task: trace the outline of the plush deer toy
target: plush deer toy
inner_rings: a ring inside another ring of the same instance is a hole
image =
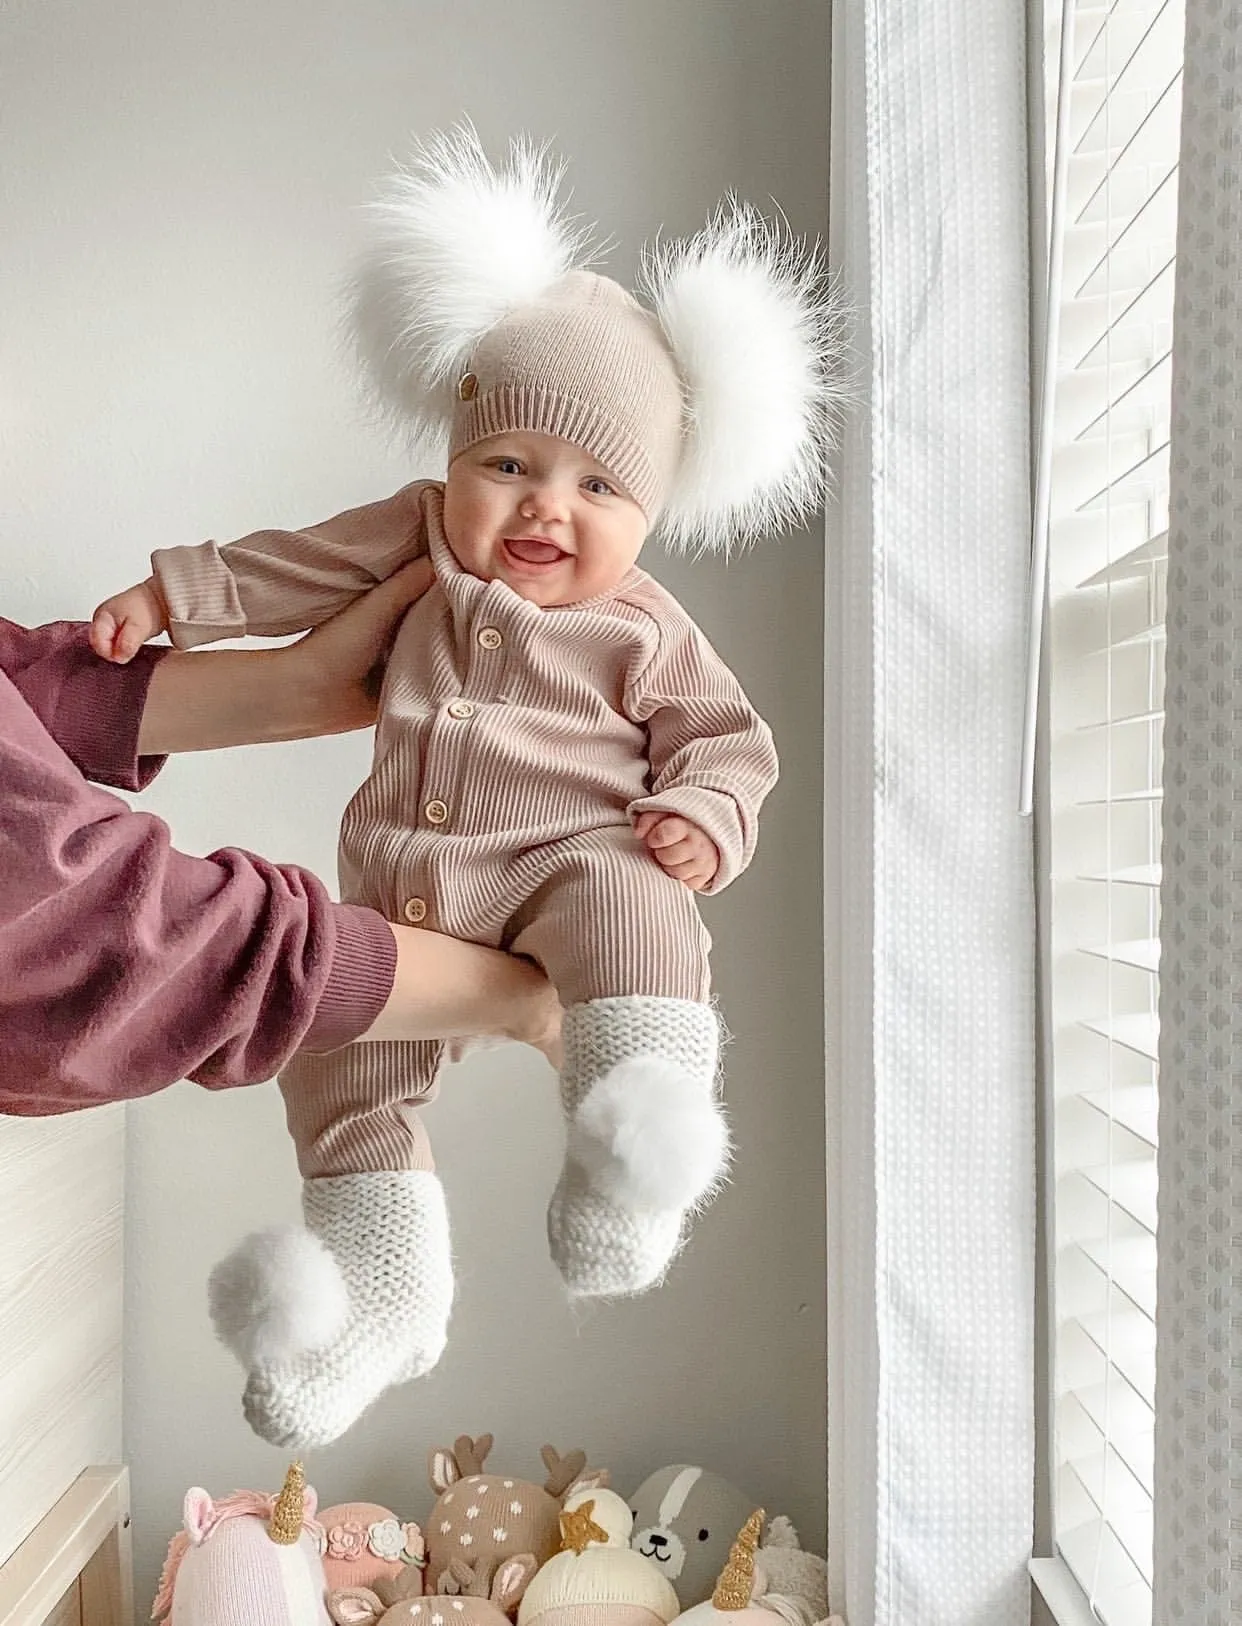
[[[523,1479],[484,1474],[483,1466],[494,1440],[488,1433],[476,1439],[460,1436],[451,1449],[436,1447],[429,1452],[429,1479],[438,1499],[424,1527],[427,1553],[425,1591],[455,1594],[459,1589],[450,1565],[455,1557],[476,1568],[482,1562],[495,1565],[515,1556],[533,1554],[538,1567],[558,1549],[560,1535],[559,1519],[564,1500],[573,1491],[607,1485],[607,1472],[587,1468],[585,1453],[576,1449],[563,1457],[549,1444],[541,1452],[548,1473],[543,1487]]]
[[[448,1568],[458,1592],[453,1596],[423,1597],[417,1587],[417,1578],[409,1573],[390,1582],[379,1581],[374,1588],[348,1587],[328,1593],[327,1610],[336,1626],[429,1626],[510,1626],[509,1613],[516,1609],[538,1566],[533,1555],[527,1552],[495,1565],[490,1559],[471,1565],[455,1557]]]

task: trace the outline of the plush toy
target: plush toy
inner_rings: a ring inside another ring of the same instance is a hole
[[[416,1568],[417,1592],[422,1593],[422,1573],[426,1564],[425,1543],[419,1525],[401,1521],[387,1508],[367,1502],[352,1502],[322,1510],[318,1518],[324,1530],[323,1558],[328,1587],[333,1590],[354,1586],[373,1587],[378,1580],[395,1581],[410,1567]],[[406,1581],[402,1596],[415,1595],[411,1582]]]
[[[563,1458],[548,1444],[541,1451],[548,1475],[543,1487],[522,1479],[483,1474],[482,1468],[494,1440],[489,1433],[475,1440],[459,1436],[452,1449],[434,1447],[429,1453],[429,1479],[438,1498],[424,1528],[427,1553],[425,1589],[428,1593],[457,1591],[449,1566],[455,1556],[476,1567],[482,1560],[495,1563],[518,1554],[532,1554],[540,1565],[556,1552],[560,1537],[559,1518],[564,1500],[571,1491],[607,1484],[607,1473],[587,1468],[585,1454],[575,1450]]]
[[[171,1540],[151,1618],[167,1617],[167,1626],[329,1626],[325,1600],[326,1583],[320,1549],[324,1530],[315,1520],[316,1492],[304,1483],[300,1464],[292,1465],[279,1496],[241,1490],[217,1502],[197,1486],[185,1494],[182,1530]]]
[[[829,1599],[826,1561],[802,1548],[796,1529],[786,1516],[777,1516],[771,1520],[758,1552],[758,1561],[766,1580],[767,1606],[771,1597],[797,1599],[810,1610],[812,1621],[821,1622],[829,1616]]]
[[[611,1626],[668,1626],[680,1612],[676,1593],[654,1564],[629,1546],[633,1518],[627,1504],[609,1489],[583,1489],[567,1497],[560,1517],[561,1549],[540,1568],[521,1601],[517,1626],[597,1626],[604,1620]]]
[[[394,1581],[379,1581],[374,1589],[353,1586],[331,1592],[326,1600],[331,1619],[338,1626],[419,1626],[510,1626],[509,1614],[517,1607],[537,1565],[532,1554],[521,1554],[496,1565],[489,1559],[472,1566],[455,1557],[449,1566],[456,1588],[456,1594],[426,1598],[412,1591],[413,1581],[411,1571]]]
[[[756,1503],[722,1477],[698,1466],[674,1465],[658,1469],[643,1482],[630,1500],[634,1521],[633,1547],[656,1564],[675,1590],[683,1610],[710,1597],[719,1574],[727,1560],[734,1537]]]
[[[732,1544],[728,1561],[717,1579],[711,1598],[688,1609],[678,1620],[688,1626],[844,1626],[839,1616],[826,1617],[820,1612],[818,1580],[814,1581],[808,1594],[775,1592],[765,1566],[767,1549],[759,1546],[765,1515],[761,1509],[751,1514]],[[780,1541],[793,1529],[785,1520]],[[778,1542],[771,1552],[789,1551]],[[828,1607],[824,1588],[823,1611]]]

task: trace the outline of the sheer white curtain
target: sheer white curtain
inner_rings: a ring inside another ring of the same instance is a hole
[[[1027,1626],[1032,1529],[1034,1320],[1034,919],[1030,825],[1017,815],[1030,520],[1026,69],[1024,9],[983,0],[843,0],[835,7],[832,250],[858,308],[859,407],[849,424],[840,468],[840,500],[829,515],[827,881],[829,1104],[829,1479],[833,1602],[853,1626]]]
[[[1165,706],[1164,828],[1161,895],[1155,1465],[1154,1620],[1197,1626],[1223,1626],[1242,1617],[1242,1117],[1242,557],[1242,412],[1237,404],[1242,383],[1242,7],[1220,0],[1187,0],[1172,365],[1172,416]]]

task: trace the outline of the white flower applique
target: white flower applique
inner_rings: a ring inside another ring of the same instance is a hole
[[[406,1545],[406,1534],[398,1520],[394,1517],[372,1523],[368,1528],[367,1534],[369,1550],[379,1558],[390,1561],[400,1560]]]

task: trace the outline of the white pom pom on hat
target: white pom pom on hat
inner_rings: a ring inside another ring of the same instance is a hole
[[[750,208],[729,199],[695,238],[658,244],[646,257],[643,284],[650,310],[610,279],[590,271],[592,231],[570,217],[557,198],[564,168],[526,139],[512,141],[505,165],[493,167],[468,123],[425,141],[369,207],[371,237],[351,284],[351,325],[371,388],[382,407],[419,440],[438,442],[452,457],[490,435],[519,429],[556,434],[581,446],[614,473],[670,546],[689,551],[722,551],[809,517],[824,495],[833,429],[845,395],[839,367],[844,311],[816,252]]]

